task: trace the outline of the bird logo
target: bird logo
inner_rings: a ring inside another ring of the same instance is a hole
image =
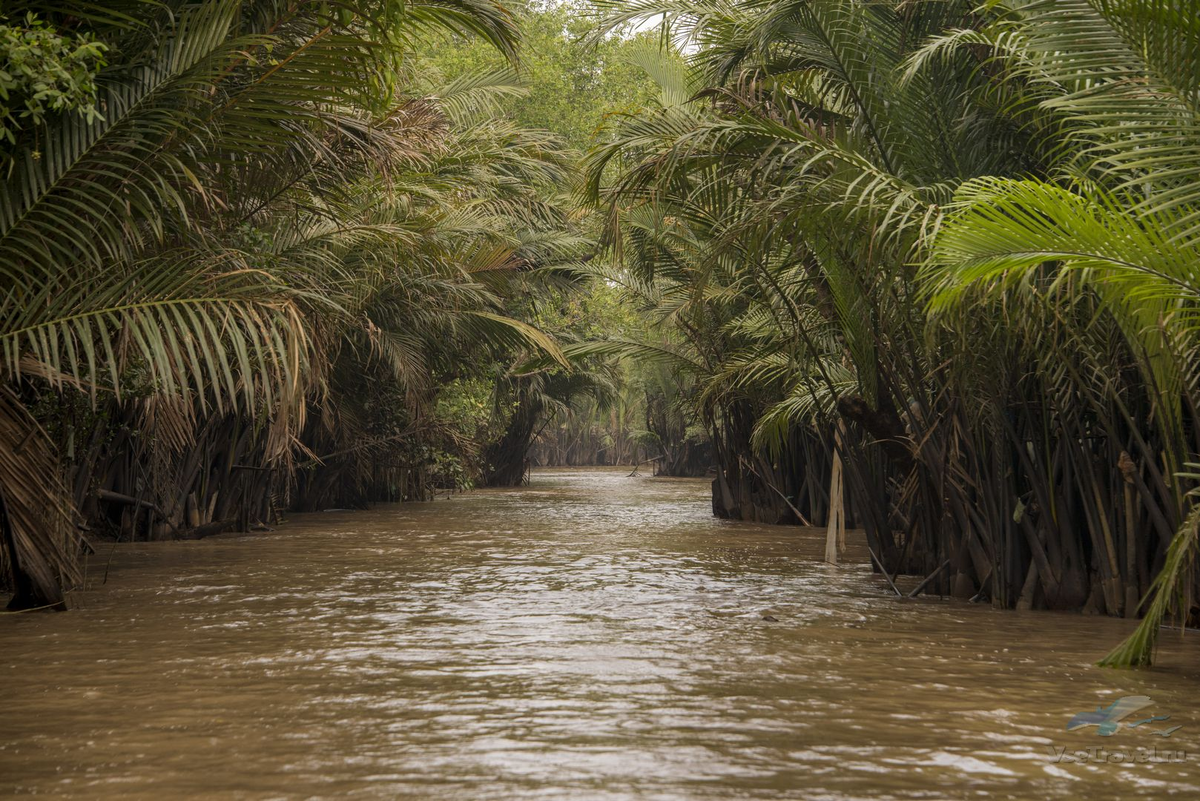
[[[1170,715],[1152,716],[1125,723],[1126,718],[1151,705],[1153,701],[1147,696],[1123,696],[1106,707],[1098,706],[1095,711],[1082,712],[1073,716],[1066,726],[1066,731],[1074,731],[1091,726],[1096,726],[1099,736],[1111,736],[1117,733],[1123,726],[1129,729],[1170,719]],[[1150,730],[1151,734],[1166,738],[1182,727],[1181,724],[1164,729],[1158,730]]]

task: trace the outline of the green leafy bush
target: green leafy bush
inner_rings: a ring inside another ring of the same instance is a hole
[[[30,13],[21,26],[0,25],[0,149],[16,145],[18,132],[28,125],[39,126],[48,114],[76,111],[90,122],[100,117],[96,104],[96,75],[104,64],[104,45],[85,36],[74,37],[62,35]]]

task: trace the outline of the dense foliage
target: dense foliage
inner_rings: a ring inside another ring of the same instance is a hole
[[[654,23],[686,58],[664,54],[653,71],[663,88],[659,101],[613,122],[613,141],[592,154],[588,195],[611,221],[607,243],[622,256],[631,290],[675,329],[677,342],[651,352],[644,342],[599,342],[588,352],[639,353],[693,376],[702,388],[695,398],[721,462],[713,500],[720,513],[747,519],[825,523],[844,475],[848,516],[865,529],[875,562],[888,573],[930,576],[926,588],[1007,607],[1072,609],[1131,616],[1150,610],[1136,637],[1110,659],[1113,664],[1145,663],[1169,608],[1183,621],[1195,613],[1193,460],[1199,447],[1196,312],[1200,233],[1200,4],[1186,0],[993,0],[989,2],[862,2],[858,0],[757,0],[689,3],[635,0],[606,3],[607,26]]]
[[[58,604],[79,579],[77,557],[87,532],[132,537],[192,536],[268,522],[282,509],[358,505],[373,499],[419,498],[479,473],[473,430],[439,401],[439,388],[545,353],[560,359],[554,340],[508,313],[509,298],[556,279],[550,272],[580,257],[584,245],[556,197],[571,167],[560,140],[492,115],[497,98],[516,91],[510,71],[477,72],[434,83],[418,50],[433,37],[477,36],[511,59],[519,37],[511,14],[488,0],[342,4],[221,1],[114,3],[23,3],[7,6],[9,41],[53,43],[20,99],[44,98],[44,119],[21,115],[0,201],[0,346],[6,382],[0,390],[0,475],[5,571],[13,577],[16,605]],[[70,58],[100,69],[68,92],[59,78]],[[51,103],[50,86],[72,101]]]

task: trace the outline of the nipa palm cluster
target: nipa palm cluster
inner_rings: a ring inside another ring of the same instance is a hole
[[[743,0],[690,3],[606,2],[607,24],[657,24],[670,46],[644,55],[645,66],[663,86],[659,103],[611,121],[611,142],[592,153],[588,198],[608,219],[607,243],[623,265],[618,276],[670,334],[666,346],[613,342],[593,344],[591,353],[639,353],[696,378],[695,404],[719,454],[713,506],[733,518],[825,524],[834,511],[865,530],[872,560],[894,582],[901,573],[921,577],[920,588],[1011,608],[1077,609],[1146,619],[1109,664],[1145,664],[1166,615],[1183,622],[1195,613],[1196,478],[1189,463],[1200,452],[1197,311],[1200,247],[1200,4],[1192,0],[988,0]]]
[[[511,71],[441,80],[415,54],[436,36],[478,36],[513,56],[518,33],[510,13],[492,0],[313,2],[304,0],[10,2],[4,8],[10,66],[48,29],[62,54],[53,103],[32,117],[49,79],[7,92],[0,212],[0,521],[4,573],[12,577],[16,606],[60,605],[80,579],[80,554],[98,526],[128,537],[191,536],[266,522],[286,507],[353,506],[370,500],[428,496],[445,455],[478,455],[434,412],[437,386],[539,353],[559,354],[551,338],[510,315],[517,293],[546,268],[576,258],[581,243],[557,198],[568,163],[554,138],[512,126],[490,111],[514,86]]]

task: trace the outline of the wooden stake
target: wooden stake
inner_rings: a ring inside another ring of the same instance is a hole
[[[843,480],[842,463],[839,451],[835,448],[833,454],[833,458],[830,483],[830,504],[828,518],[825,559],[830,564],[837,565],[839,551],[845,548],[845,527],[843,493]]]

